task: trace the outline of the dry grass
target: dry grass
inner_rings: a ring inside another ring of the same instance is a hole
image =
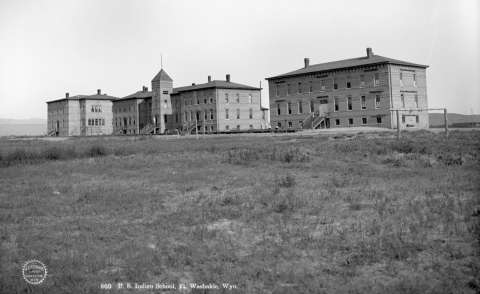
[[[442,135],[425,132],[411,132],[399,142],[385,134],[260,137],[235,136],[204,139],[159,140],[151,138],[78,138],[59,142],[29,141],[0,141],[0,272],[0,293],[26,292],[27,286],[21,277],[20,268],[25,260],[36,258],[48,265],[49,276],[42,286],[33,288],[35,293],[100,293],[99,283],[116,281],[163,282],[195,281],[239,284],[238,293],[474,293],[480,290],[480,221],[480,132],[452,132],[447,141]]]

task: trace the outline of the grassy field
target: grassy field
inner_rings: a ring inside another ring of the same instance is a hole
[[[100,290],[100,284],[108,282],[227,283],[237,285],[237,290],[192,291],[192,293],[478,293],[480,289],[480,132],[452,132],[447,140],[442,133],[409,132],[398,142],[390,132],[349,134],[261,136],[229,136],[169,139],[148,137],[75,138],[57,142],[38,140],[0,140],[0,293],[104,293],[121,292]],[[21,266],[28,259],[38,259],[48,266],[48,278],[39,286],[28,286],[21,277]],[[144,289],[123,293],[151,293]]]

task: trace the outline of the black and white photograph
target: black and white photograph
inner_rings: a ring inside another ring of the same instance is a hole
[[[276,294],[309,293],[371,294],[480,293],[480,2],[476,0],[275,0],[0,0],[0,294],[28,293],[223,294],[227,293]]]

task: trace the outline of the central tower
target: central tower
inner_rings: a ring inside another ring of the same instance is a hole
[[[172,114],[171,100],[170,95],[173,89],[173,81],[167,73],[162,68],[154,78],[151,82],[153,94],[152,101],[152,120],[156,130],[158,129],[160,134],[164,133],[165,131],[166,115]]]

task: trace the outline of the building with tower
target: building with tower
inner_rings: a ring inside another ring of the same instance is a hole
[[[325,128],[369,126],[391,128],[397,128],[397,121],[396,114],[392,109],[401,109],[400,128],[429,128],[428,112],[421,110],[428,108],[426,85],[426,70],[428,66],[394,59],[373,54],[371,47],[366,49],[367,56],[311,65],[308,58],[304,58],[304,66],[299,69],[279,75],[267,78],[269,85],[270,115],[272,128],[299,130],[306,128]]]
[[[268,117],[268,109],[261,106],[261,88],[232,82],[228,73],[225,80],[212,80],[209,75],[207,82],[202,84],[173,88],[173,80],[162,68],[151,81],[151,91],[144,85],[141,90],[121,98],[114,97],[102,94],[99,89],[96,95],[79,95],[70,97],[67,93],[65,98],[48,101],[48,131],[50,135],[61,136],[120,135],[181,133],[189,133],[193,132],[208,133],[256,130],[269,128]]]

